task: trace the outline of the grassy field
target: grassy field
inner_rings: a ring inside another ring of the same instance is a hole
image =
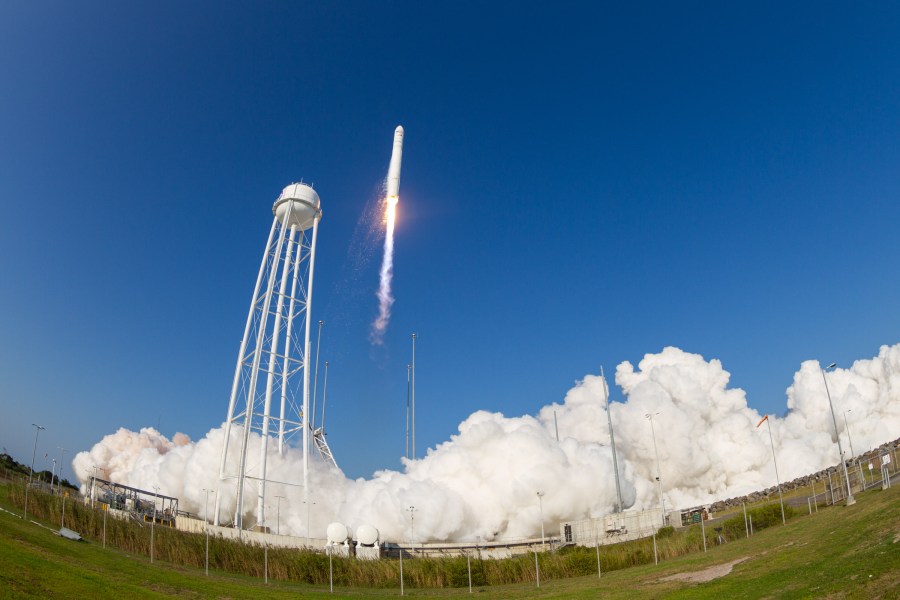
[[[872,490],[858,496],[857,505],[820,508],[818,514],[797,516],[785,526],[773,526],[752,536],[673,559],[589,576],[542,580],[540,589],[531,581],[518,584],[474,587],[479,598],[829,598],[900,598],[900,485],[887,491]],[[206,578],[202,569],[158,560],[152,566],[146,556],[103,547],[98,542],[74,542],[58,537],[49,530],[4,511],[0,513],[0,598],[150,598],[173,597],[196,598],[350,598],[399,596],[399,583],[391,588],[339,587],[330,595],[327,583],[303,584],[272,580],[268,585],[259,578],[213,572]],[[424,588],[406,587],[404,595],[418,597],[467,597],[468,587]],[[1,508],[21,514],[4,498],[0,503]],[[406,571],[415,573],[418,560],[406,561]],[[596,555],[592,551],[578,554],[585,561]],[[705,582],[697,580],[715,575],[720,575]],[[59,523],[42,523],[56,529]],[[616,552],[601,548],[601,553]]]

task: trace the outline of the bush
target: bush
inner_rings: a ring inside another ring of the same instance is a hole
[[[657,539],[663,539],[671,537],[675,532],[675,528],[672,526],[664,526],[659,529],[656,534]]]
[[[748,521],[752,519],[752,523],[753,531],[759,531],[771,526],[781,524],[782,520],[780,503],[774,503],[753,508],[747,511]],[[723,525],[727,539],[732,540],[746,535],[746,528],[743,513],[739,513],[725,521]],[[789,505],[785,505],[784,508],[785,519],[789,519],[797,515],[797,511]]]

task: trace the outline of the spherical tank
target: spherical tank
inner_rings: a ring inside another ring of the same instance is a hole
[[[356,534],[357,536],[357,541],[364,546],[373,546],[378,543],[379,537],[379,531],[374,527],[370,525],[361,525],[357,530]]]
[[[332,543],[343,543],[350,537],[350,533],[348,529],[344,524],[338,522],[334,522],[329,524],[326,531],[327,540]]]
[[[273,206],[273,213],[284,227],[296,226],[298,230],[306,230],[313,226],[315,219],[321,217],[321,206],[320,199],[316,191],[308,185],[303,183],[294,183],[285,187]]]

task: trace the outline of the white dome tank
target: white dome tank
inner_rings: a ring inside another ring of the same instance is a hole
[[[350,530],[343,524],[338,522],[334,522],[328,525],[326,532],[327,539],[329,543],[340,544],[346,542],[350,536]]]
[[[379,539],[379,531],[374,527],[370,525],[361,525],[357,530],[357,535],[356,533],[357,540],[361,545],[368,546],[373,546],[377,544]]]
[[[302,231],[312,227],[317,217],[321,217],[321,203],[317,192],[309,185],[302,183],[294,183],[285,187],[273,206],[273,213],[285,227],[295,226],[298,230]],[[290,216],[288,222],[284,221],[288,218],[288,209],[290,209]]]

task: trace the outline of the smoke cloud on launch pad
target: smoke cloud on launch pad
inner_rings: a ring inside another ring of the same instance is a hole
[[[269,484],[271,503],[281,494],[281,532],[322,538],[327,524],[336,520],[355,526],[373,524],[388,541],[406,539],[409,534],[407,507],[416,506],[416,537],[420,540],[488,540],[538,535],[541,521],[534,493],[542,490],[545,523],[602,515],[614,511],[616,495],[601,376],[588,374],[561,399],[542,408],[537,415],[511,416],[479,410],[460,423],[458,432],[417,460],[403,460],[404,471],[380,470],[369,479],[350,480],[337,470],[315,460],[310,478],[309,535],[302,487]],[[611,403],[625,507],[642,508],[658,506],[655,459],[647,413],[657,413],[657,439],[666,507],[689,507],[773,486],[775,478],[768,436],[756,426],[762,415],[748,405],[744,390],[728,387],[730,375],[719,362],[669,346],[657,354],[647,354],[636,367],[627,361],[618,365],[614,378],[626,401]],[[206,488],[221,490],[221,522],[230,522],[236,496],[234,481],[219,482],[218,469],[224,432],[220,426],[195,443],[179,433],[170,440],[150,427],[137,432],[121,429],[75,457],[72,468],[84,486],[98,466],[98,476],[128,485],[179,497],[182,509],[202,515]],[[900,345],[882,346],[877,356],[827,374],[836,413],[852,410],[849,424],[857,454],[897,437],[900,426]],[[783,482],[840,462],[819,362],[803,362],[787,392],[786,414],[770,417]],[[268,478],[275,481],[298,481],[303,451],[292,447],[283,457],[273,450],[268,460]],[[250,515],[256,499],[246,495],[244,510]],[[842,440],[847,441],[843,419],[837,419]],[[560,441],[556,441],[554,413],[558,422]]]

